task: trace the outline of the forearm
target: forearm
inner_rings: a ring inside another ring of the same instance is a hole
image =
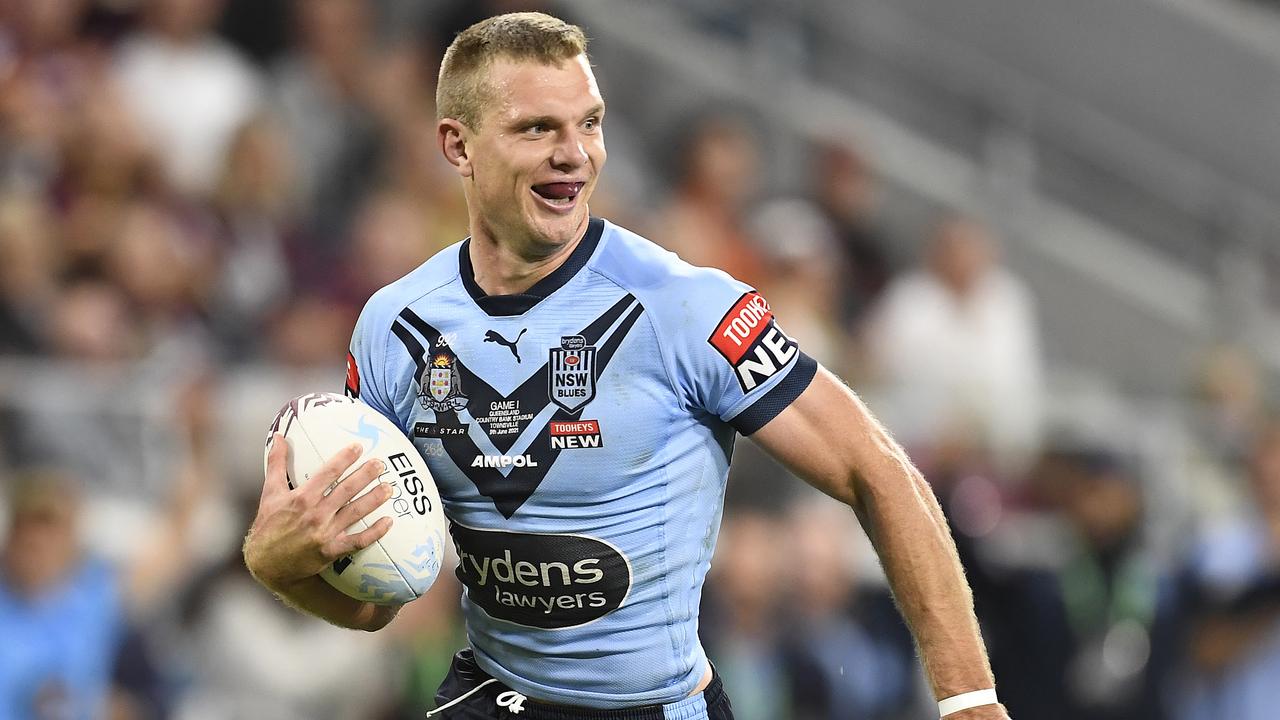
[[[881,440],[881,458],[866,469],[856,484],[858,489],[852,504],[877,551],[899,608],[914,634],[933,693],[940,699],[969,691],[993,687],[994,682],[973,610],[972,597],[944,516],[929,485],[887,434]]]
[[[398,606],[381,606],[349,597],[327,583],[318,574],[290,580],[280,580],[280,575],[260,566],[261,546],[251,531],[246,538],[242,551],[246,567],[255,580],[291,607],[343,628],[371,631],[379,630],[391,621],[398,610]]]
[[[399,606],[378,605],[354,599],[335,589],[318,576],[312,576],[284,585],[269,585],[260,579],[257,580],[289,606],[338,626],[354,630],[375,631],[387,625],[396,615]]]

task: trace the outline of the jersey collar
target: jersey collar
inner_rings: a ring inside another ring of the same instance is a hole
[[[601,218],[591,217],[585,234],[569,257],[557,268],[523,293],[504,295],[487,295],[476,282],[469,254],[470,237],[462,243],[459,252],[459,269],[462,281],[468,293],[479,307],[489,316],[513,316],[523,314],[564,285],[586,265],[596,248],[604,230],[604,222]]]

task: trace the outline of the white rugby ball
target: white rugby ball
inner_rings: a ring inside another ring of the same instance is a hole
[[[359,532],[386,515],[394,520],[390,529],[377,543],[337,561],[322,571],[321,576],[334,587],[355,599],[382,604],[402,604],[420,597],[435,581],[445,556],[447,526],[436,486],[424,460],[410,441],[392,422],[362,401],[332,393],[314,393],[295,398],[283,407],[273,423],[270,431],[282,433],[288,445],[287,473],[291,489],[305,486],[325,462],[351,443],[360,443],[364,449],[360,459],[347,470],[348,475],[370,460],[379,458],[387,468],[378,481],[392,484],[392,497],[361,521],[348,528],[348,532]],[[360,494],[378,487],[372,482]]]

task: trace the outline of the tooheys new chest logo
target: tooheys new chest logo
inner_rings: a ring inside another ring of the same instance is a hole
[[[748,392],[767,380],[784,368],[798,354],[798,346],[777,325],[768,302],[753,290],[742,295],[724,316],[707,341],[734,367],[737,379],[743,391]]]
[[[549,371],[549,397],[552,402],[571,414],[578,411],[595,397],[596,389],[596,347],[587,345],[584,337],[579,335],[561,337],[561,348],[550,348]]]

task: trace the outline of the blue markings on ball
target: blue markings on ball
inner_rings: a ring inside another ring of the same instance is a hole
[[[421,595],[432,585],[440,570],[440,555],[437,542],[430,542],[414,548],[411,559],[400,561],[398,565],[400,573],[406,580],[416,594]]]
[[[370,563],[365,566],[370,571],[382,571],[387,577],[380,577],[372,575],[367,572],[361,574],[361,582],[357,590],[362,596],[374,602],[392,601],[401,602],[406,602],[415,598],[417,593],[406,594],[406,587],[395,566],[384,563]]]
[[[377,447],[385,431],[376,425],[369,422],[367,417],[363,416],[359,417],[357,428],[355,430],[343,429],[348,433],[363,440],[368,440],[370,450]]]

